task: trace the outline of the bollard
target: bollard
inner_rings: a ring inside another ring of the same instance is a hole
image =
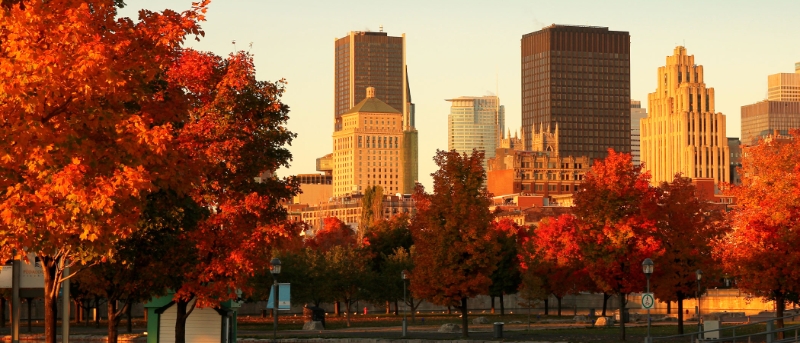
[[[770,320],[766,322],[766,343],[772,343],[773,341],[773,330],[774,330],[773,326],[773,322],[774,321]]]

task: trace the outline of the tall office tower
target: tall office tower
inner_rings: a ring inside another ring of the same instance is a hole
[[[561,129],[561,156],[587,156],[591,158],[605,158],[608,147],[620,152],[630,152],[630,36],[628,32],[610,31],[604,27],[591,27],[552,25],[539,31],[524,35],[521,40],[522,102],[522,133],[525,149],[530,151],[533,128],[542,125],[554,127],[558,123]]]
[[[647,117],[647,110],[641,107],[641,102],[637,100],[631,100],[631,153],[633,162],[636,166],[640,164],[640,120]]]
[[[781,73],[770,75],[768,77],[768,100],[773,101],[800,101],[800,62],[795,63],[795,73]]]
[[[679,46],[674,49],[674,55],[666,57],[666,65],[658,68],[656,91],[648,96],[648,116],[641,121],[641,159],[652,174],[651,182],[656,185],[664,181],[671,182],[677,172],[691,178],[713,178],[717,184],[721,182],[730,182],[730,160],[724,114],[715,112],[714,88],[706,88],[703,77],[703,66],[695,64],[694,55],[687,55],[684,46]]]
[[[768,76],[768,100],[763,101],[741,107],[741,140],[743,145],[757,145],[759,139],[773,134],[788,135],[788,130],[800,128],[800,61],[795,66],[796,73],[781,73]]]
[[[342,129],[333,133],[334,150],[333,155],[333,197],[339,197],[362,191],[369,186],[381,186],[386,194],[399,193],[405,177],[401,161],[404,144],[403,118],[402,113],[375,97],[375,89],[369,86],[366,90],[367,97],[347,112],[341,115]]]
[[[406,193],[411,193],[418,178],[418,134],[415,126],[414,105],[411,101],[406,62],[405,33],[399,37],[388,36],[381,28],[381,32],[372,32],[352,31],[346,36],[335,40],[335,116],[334,131],[343,130],[342,115],[362,101],[368,87],[373,87],[376,97],[401,113],[403,134],[406,138],[402,153],[404,169],[409,178],[400,191]]]
[[[746,105],[741,107],[741,126],[742,144],[747,145],[757,145],[760,138],[775,134],[776,130],[780,135],[788,135],[789,130],[800,128],[800,101],[776,101],[766,100],[754,104]]]
[[[501,140],[505,119],[504,106],[499,104],[499,98],[495,96],[473,97],[467,95],[453,99],[446,99],[451,105],[448,117],[448,150],[455,150],[460,153],[471,153],[474,148],[485,153],[484,167],[487,160],[495,156],[495,151]]]

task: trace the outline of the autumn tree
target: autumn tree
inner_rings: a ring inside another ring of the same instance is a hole
[[[369,230],[376,222],[384,219],[383,210],[383,187],[375,185],[377,186],[368,186],[365,190],[361,202],[361,212],[359,232],[359,237],[363,239],[364,233],[369,231]]]
[[[487,293],[498,258],[498,248],[491,225],[493,216],[489,209],[491,201],[485,187],[486,174],[482,166],[483,153],[474,149],[471,155],[455,152],[437,151],[434,161],[440,169],[433,173],[433,193],[427,194],[420,185],[414,193],[417,213],[412,222],[412,235],[416,251],[414,258],[414,271],[411,275],[411,291],[416,297],[426,299],[436,304],[456,307],[462,313],[462,335],[468,337],[468,315],[467,298]]]
[[[180,152],[185,159],[185,175],[195,180],[188,193],[197,204],[210,210],[209,215],[198,223],[198,227],[182,236],[185,243],[194,247],[194,266],[183,271],[184,281],[174,296],[177,311],[176,328],[176,343],[184,343],[185,321],[195,307],[217,306],[219,302],[237,298],[236,290],[241,289],[245,297],[252,292],[247,280],[257,272],[266,269],[273,254],[272,247],[295,232],[293,224],[286,221],[287,213],[281,203],[290,199],[298,190],[298,184],[291,179],[279,178],[272,174],[277,169],[287,166],[292,157],[287,147],[296,135],[285,128],[288,118],[288,106],[281,102],[285,82],[258,81],[252,55],[245,52],[234,53],[225,58],[208,53],[183,48],[180,56],[167,70],[167,78],[180,87],[190,100],[190,119],[181,126],[177,138]]]
[[[643,172],[641,166],[633,165],[630,154],[618,153],[609,148],[608,156],[603,160],[596,160],[581,186],[581,190],[574,195],[575,215],[581,223],[576,239],[579,249],[587,265],[587,271],[591,277],[604,292],[618,295],[620,302],[620,316],[624,315],[626,294],[633,292],[641,292],[645,285],[645,277],[641,270],[641,262],[646,258],[654,258],[658,256],[661,248],[655,236],[657,228],[653,215],[657,208],[656,192],[649,184],[649,173]],[[620,320],[621,340],[625,341],[625,329],[624,320]]]
[[[800,260],[800,252],[796,249],[800,244],[800,173],[800,132],[793,130],[789,140],[760,141],[758,145],[746,148],[740,172],[742,185],[732,187],[729,192],[736,197],[736,205],[731,213],[732,230],[717,247],[716,251],[721,256],[725,270],[735,277],[739,288],[763,298],[775,301],[777,318],[783,317],[787,296],[800,293],[800,273],[794,272]],[[785,326],[782,318],[777,321],[778,328]]]
[[[165,72],[181,52],[181,44],[188,35],[203,35],[197,22],[202,20],[207,0],[182,13],[166,10],[160,13],[140,11],[138,21],[117,17],[118,0],[75,0],[39,1],[2,1],[0,9],[0,68],[3,72],[0,82],[0,156],[0,186],[4,191],[0,204],[0,258],[10,258],[14,252],[33,252],[41,259],[44,273],[45,342],[56,343],[56,302],[65,267],[91,263],[113,256],[113,244],[134,232],[147,194],[167,185],[179,185],[180,168],[176,168],[175,121],[186,120],[186,101],[179,86],[165,80]]]
[[[518,224],[507,218],[497,221],[493,222],[491,228],[495,231],[495,235],[499,249],[499,260],[497,264],[497,268],[491,275],[492,283],[488,293],[491,298],[492,312],[493,314],[495,309],[494,304],[495,297],[499,298],[501,316],[504,315],[504,295],[517,293],[521,280],[520,265],[518,248],[518,240],[519,234],[522,229]]]
[[[194,262],[189,258],[194,247],[181,244],[180,236],[196,227],[198,222],[206,215],[206,211],[189,198],[169,191],[161,191],[148,195],[148,200],[140,221],[139,229],[126,239],[118,241],[115,246],[116,253],[113,258],[82,270],[77,275],[80,287],[99,297],[106,299],[108,320],[108,343],[117,343],[119,321],[135,302],[146,302],[155,296],[163,296],[170,289],[174,289],[181,284],[181,271],[192,266]],[[189,251],[177,251],[180,249],[189,249]]]
[[[385,303],[387,315],[390,311],[390,305],[394,302],[396,315],[398,310],[398,300],[403,298],[400,274],[403,269],[397,270],[391,269],[396,265],[390,265],[389,258],[401,248],[406,255],[413,243],[409,227],[410,219],[407,213],[400,213],[387,220],[382,218],[374,222],[372,227],[366,231],[362,246],[369,261],[369,267],[375,278],[365,285],[367,290],[367,298],[375,304]]]
[[[706,200],[700,198],[691,179],[678,174],[671,182],[663,182],[658,189],[658,210],[656,214],[658,228],[656,235],[663,249],[662,254],[654,259],[656,267],[652,279],[658,281],[653,283],[652,289],[656,297],[663,301],[677,301],[678,321],[678,333],[684,334],[684,326],[683,299],[694,298],[697,288],[696,270],[701,269],[709,276],[717,274],[711,269],[720,264],[712,253],[712,244],[720,239],[726,232],[728,227],[722,212]]]

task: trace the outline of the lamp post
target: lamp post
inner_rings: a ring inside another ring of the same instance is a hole
[[[646,277],[647,283],[647,293],[650,294],[650,277],[653,272],[654,268],[654,263],[650,258],[646,258],[642,263],[643,271]],[[647,311],[647,334],[646,343],[651,343],[651,330],[650,309],[648,306]]]
[[[701,287],[700,284],[703,272],[699,269],[696,271],[697,289],[696,298],[697,300],[696,313],[698,320],[698,339],[699,341],[702,330],[702,321],[700,315],[700,291]]]
[[[407,319],[408,307],[406,293],[406,285],[407,273],[404,269],[402,272],[401,270],[401,276],[403,284],[404,301],[405,309],[402,324],[402,337],[405,338],[407,337]]]
[[[281,269],[281,262],[277,257],[272,259],[270,263],[271,265],[270,273],[273,275],[274,298],[273,303],[273,341],[276,342],[277,340],[278,313],[278,308],[279,300],[278,302],[279,293],[278,295],[279,289],[278,284],[277,277],[280,273]]]

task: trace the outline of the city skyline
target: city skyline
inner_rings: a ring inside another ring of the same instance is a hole
[[[381,24],[391,36],[406,33],[408,73],[414,84],[414,99],[417,111],[417,126],[420,130],[419,169],[420,181],[430,190],[430,173],[435,170],[431,159],[436,149],[445,149],[447,145],[446,127],[449,104],[441,100],[456,94],[489,95],[496,92],[504,99],[507,126],[512,132],[520,128],[520,36],[553,24],[603,26],[612,30],[627,31],[631,36],[631,99],[645,99],[652,90],[652,78],[676,45],[684,45],[703,60],[708,70],[705,79],[717,89],[717,111],[727,114],[727,136],[740,137],[739,107],[766,99],[767,75],[790,71],[790,67],[800,60],[800,45],[786,43],[800,40],[800,31],[793,28],[794,13],[800,11],[800,3],[785,1],[762,3],[735,2],[673,3],[669,6],[623,2],[566,2],[552,3],[506,2],[486,6],[468,2],[411,2],[391,8],[370,2],[350,2],[343,4],[288,2],[212,2],[203,27],[210,33],[199,42],[187,41],[188,46],[225,55],[235,50],[250,50],[254,55],[259,80],[287,79],[288,85],[284,100],[291,108],[289,126],[298,136],[290,149],[294,156],[291,168],[277,171],[280,176],[314,172],[316,158],[332,151],[330,135],[333,130],[333,49],[335,40],[352,31],[378,31]],[[192,6],[190,1],[145,1],[127,4],[120,14],[135,17],[139,8],[183,10]],[[715,13],[708,21],[686,21],[686,25],[675,25],[676,18],[682,18],[688,5],[694,12]],[[478,52],[464,50],[475,41],[488,47]],[[490,17],[504,20],[485,21]]]

